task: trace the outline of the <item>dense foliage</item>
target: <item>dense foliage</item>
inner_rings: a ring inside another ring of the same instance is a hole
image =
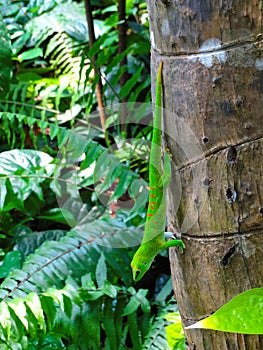
[[[149,151],[150,127],[131,123],[124,127],[118,120],[120,114],[111,105],[122,99],[131,102],[149,102],[150,96],[148,21],[144,2],[127,1],[126,11],[127,25],[127,50],[118,56],[118,27],[117,6],[115,2],[93,3],[93,14],[97,42],[88,50],[88,37],[84,4],[71,1],[15,1],[5,0],[0,2],[1,15],[0,24],[0,159],[0,223],[1,255],[0,278],[0,341],[1,349],[121,349],[184,349],[184,340],[180,328],[169,327],[169,314],[177,309],[172,297],[172,285],[168,276],[157,271],[148,290],[149,283],[134,286],[131,278],[130,262],[133,251],[131,247],[140,242],[147,200],[147,157]],[[103,79],[103,96],[106,114],[106,131],[93,121],[97,118],[96,84],[101,75]],[[132,117],[138,122],[147,111],[146,105],[140,105]],[[129,73],[125,85],[119,86],[120,76],[125,72]],[[124,67],[118,64],[127,55],[127,63]]]

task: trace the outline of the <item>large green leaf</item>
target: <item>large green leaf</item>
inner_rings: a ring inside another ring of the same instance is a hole
[[[184,332],[183,329],[181,318],[179,312],[175,312],[164,315],[164,318],[169,321],[173,324],[169,324],[166,328],[166,334],[168,343],[171,350],[184,350],[186,349]]]
[[[210,316],[192,325],[187,327],[187,329],[196,328],[201,328],[212,329],[220,331],[247,334],[263,334],[263,288],[253,288],[255,289],[248,290],[236,296]]]

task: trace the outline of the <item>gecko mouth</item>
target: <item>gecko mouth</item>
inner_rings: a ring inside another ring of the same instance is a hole
[[[135,273],[135,278],[133,279],[137,280],[139,278],[140,274],[140,270],[137,270]]]

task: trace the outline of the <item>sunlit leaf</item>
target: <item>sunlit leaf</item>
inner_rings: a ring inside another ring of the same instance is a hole
[[[10,300],[8,304],[12,309],[15,313],[26,329],[28,329],[27,311],[24,302],[24,300],[20,298],[15,298],[17,299]]]
[[[181,318],[179,312],[172,312],[174,313],[169,313],[164,315],[163,317],[167,320],[173,323],[167,326],[166,327],[166,332],[167,340],[171,350],[184,350],[186,349],[184,332],[183,329]]]
[[[6,303],[1,302],[0,305],[0,324],[2,329],[3,329],[5,336],[8,339],[10,337],[11,323],[11,318],[10,313],[8,307]]]
[[[18,58],[21,62],[25,60],[28,60],[43,56],[43,49],[41,48],[35,48],[24,52],[18,56]]]
[[[236,296],[210,316],[192,325],[187,327],[187,329],[198,328],[214,329],[220,331],[247,334],[263,334],[263,288],[253,288],[255,289],[248,290]]]
[[[45,325],[45,321],[43,311],[39,297],[36,293],[29,293],[25,300],[25,302],[28,306],[32,312],[37,321],[38,321],[40,329],[44,329]]]
[[[5,200],[7,193],[6,182],[6,178],[0,178],[0,209],[1,211],[4,207]]]

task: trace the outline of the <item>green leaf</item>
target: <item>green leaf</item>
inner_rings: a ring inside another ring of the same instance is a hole
[[[105,150],[99,143],[93,141],[89,143],[89,144],[86,151],[86,156],[82,163],[81,162],[80,170],[83,170],[87,168],[99,157],[101,153]]]
[[[101,255],[101,256],[98,262],[96,270],[96,281],[99,288],[102,288],[107,279],[107,269],[105,261],[104,255]]]
[[[29,307],[37,321],[38,321],[39,326],[42,331],[45,327],[45,321],[43,311],[39,297],[36,293],[29,293],[25,300],[26,305]]]
[[[28,329],[28,324],[26,307],[24,303],[24,300],[20,298],[17,298],[8,302],[9,307],[11,307],[19,319],[26,329]]]
[[[41,80],[41,76],[35,73],[31,72],[24,72],[26,73],[17,74],[16,77],[19,81],[26,82],[30,82],[34,81]]]
[[[123,98],[124,98],[129,95],[129,94],[136,83],[138,83],[139,79],[140,75],[141,77],[141,72],[143,68],[144,67],[140,67],[137,71],[133,76],[133,77],[128,80],[122,88],[120,92],[120,97]]]
[[[115,181],[120,175],[123,169],[123,167],[121,163],[113,156],[107,155],[107,161],[106,159],[107,165],[107,171],[105,168],[105,164],[103,165],[101,164],[102,160],[100,159],[104,159],[104,153],[103,156],[99,158],[95,168],[94,175],[95,180],[98,181],[106,171],[106,177],[103,182],[99,183],[96,187],[96,192],[97,194],[101,194],[112,186]],[[104,171],[102,171],[102,166],[104,169]]]
[[[106,281],[105,282],[103,288],[101,290],[102,292],[111,298],[113,298],[113,299],[117,297],[117,294],[119,289],[118,287],[111,284],[110,282]]]
[[[7,193],[6,182],[6,178],[0,178],[0,212],[4,207],[5,200]]]
[[[129,193],[132,199],[133,198],[135,202],[135,203],[130,212],[130,214],[134,212],[138,212],[140,209],[145,208],[146,203],[148,203],[149,193],[148,189],[147,188],[147,183],[143,180],[139,179],[135,179],[131,184],[131,186],[129,188]]]
[[[0,155],[0,174],[10,175],[17,174],[21,174],[25,175],[25,170],[27,175],[31,174],[33,175],[40,174],[51,174],[54,167],[51,163],[53,158],[46,153],[40,151],[30,150],[13,150],[9,151],[3,152]],[[41,172],[41,168],[43,169]]]
[[[21,260],[20,252],[18,251],[10,251],[12,252],[8,252],[5,257],[1,266],[0,267],[0,278],[3,278],[8,276],[10,272],[14,269],[19,269],[21,266]]]
[[[17,194],[14,191],[14,189],[9,178],[6,181],[6,183],[7,195],[6,195],[4,207],[1,209],[4,211],[8,211],[12,209],[16,209],[18,210],[25,211],[24,203],[23,198],[18,198]]]
[[[231,332],[245,334],[263,334],[263,288],[253,288],[255,289],[248,290],[236,296],[210,316],[190,326],[186,327],[186,329],[201,328],[211,329],[226,332]]]
[[[10,313],[8,307],[6,303],[1,302],[0,305],[0,324],[2,329],[3,329],[5,337],[6,337],[8,340],[10,336],[11,324],[11,320]]]
[[[94,301],[100,298],[104,295],[104,292],[99,290],[91,291],[82,290],[81,293],[81,297],[82,295],[83,300],[88,301]]]
[[[134,177],[134,173],[131,170],[127,169],[124,168],[123,171],[120,176],[119,180],[115,189],[112,195],[111,195],[109,203],[111,203],[118,199],[119,198],[124,194],[131,182]]]
[[[122,316],[125,316],[133,314],[139,307],[140,306],[142,306],[144,312],[149,312],[150,306],[149,302],[145,297],[148,292],[148,290],[146,290],[140,289],[136,294],[132,296],[129,302],[124,309],[123,312]]]
[[[43,219],[50,220],[52,221],[61,223],[66,224],[70,223],[70,224],[72,227],[76,225],[76,221],[74,217],[71,212],[66,209],[62,208],[55,208],[51,209],[41,214],[43,215],[38,216],[38,218]]]
[[[138,321],[136,312],[135,311],[131,313],[128,316],[129,331],[132,343],[133,343],[133,348],[136,349],[140,349],[142,348],[141,343],[141,335],[139,331],[138,325]]]
[[[59,305],[62,310],[63,311],[67,313],[70,309],[71,312],[71,302],[69,301],[68,292],[67,292],[64,290],[60,290],[53,288],[48,288],[46,292],[42,294],[45,296],[53,298],[54,301]]]
[[[183,329],[181,318],[179,312],[172,312],[174,313],[169,313],[163,316],[168,321],[172,322],[174,323],[167,326],[166,327],[166,335],[168,344],[171,350],[184,350],[186,349],[184,332]]]
[[[21,62],[25,60],[28,60],[33,59],[39,57],[43,57],[43,49],[41,48],[35,48],[24,52],[18,56],[18,60]]]
[[[104,313],[103,317],[104,323],[105,332],[107,337],[107,340],[110,346],[108,347],[112,350],[117,350],[117,338],[115,326],[113,315],[114,317],[113,308],[113,303],[112,299],[108,298],[106,298],[104,302]]]

